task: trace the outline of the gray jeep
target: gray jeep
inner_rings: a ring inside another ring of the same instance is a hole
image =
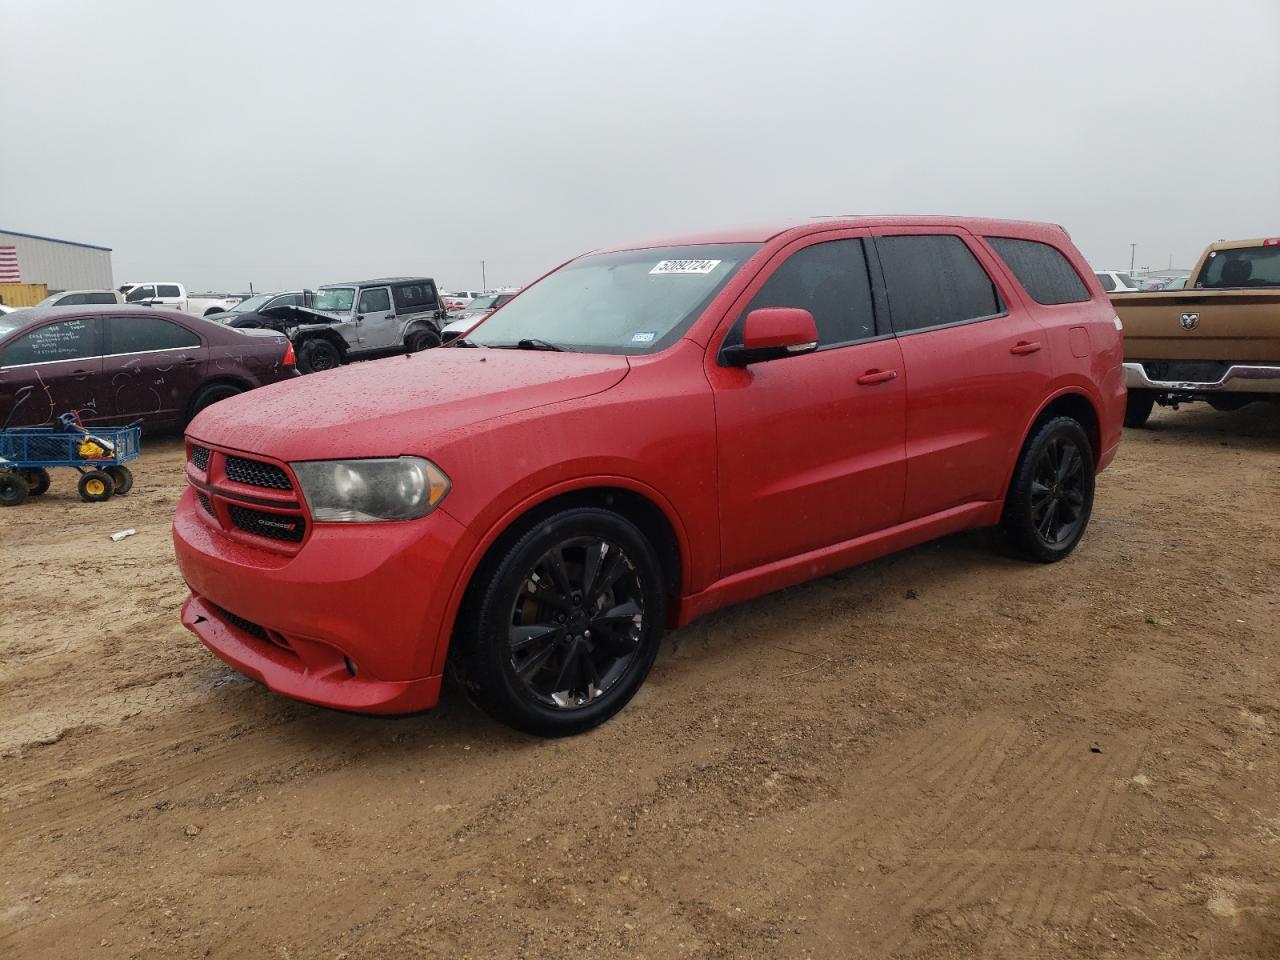
[[[404,277],[325,285],[315,290],[311,307],[291,306],[270,307],[262,311],[267,324],[285,333],[295,345],[298,370],[307,373],[330,369],[352,360],[427,349],[441,344],[440,330],[446,316],[435,282],[431,278]]]

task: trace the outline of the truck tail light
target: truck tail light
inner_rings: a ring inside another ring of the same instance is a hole
[[[291,341],[287,341],[285,353],[281,364],[286,367],[291,367],[296,365],[296,358],[294,348]]]

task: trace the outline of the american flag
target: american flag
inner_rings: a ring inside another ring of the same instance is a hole
[[[0,283],[21,283],[16,246],[0,246]]]

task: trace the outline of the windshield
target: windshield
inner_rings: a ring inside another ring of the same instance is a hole
[[[483,296],[476,298],[469,302],[466,309],[470,311],[476,311],[487,310],[497,305],[498,296]]]
[[[1280,245],[1273,244],[1254,247],[1212,252],[1199,278],[1198,285],[1205,288],[1239,288],[1280,287]]]
[[[467,339],[483,346],[513,346],[523,339],[542,340],[568,350],[597,353],[640,354],[660,351],[676,341],[692,324],[711,299],[758,248],[760,244],[709,244],[693,246],[656,248],[590,255],[576,260],[540,281],[485,320]]]
[[[257,295],[242,301],[238,304],[230,309],[229,313],[244,313],[256,311],[266,304],[270,300],[272,295]]]
[[[349,312],[352,308],[355,296],[355,288],[347,287],[316,290],[314,297],[313,309],[321,311],[336,312]]]

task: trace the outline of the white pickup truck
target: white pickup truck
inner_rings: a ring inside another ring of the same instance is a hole
[[[127,303],[144,303],[149,305],[171,307],[196,316],[207,316],[228,311],[242,301],[243,297],[220,294],[189,295],[183,284],[170,282],[125,283],[118,288]]]

